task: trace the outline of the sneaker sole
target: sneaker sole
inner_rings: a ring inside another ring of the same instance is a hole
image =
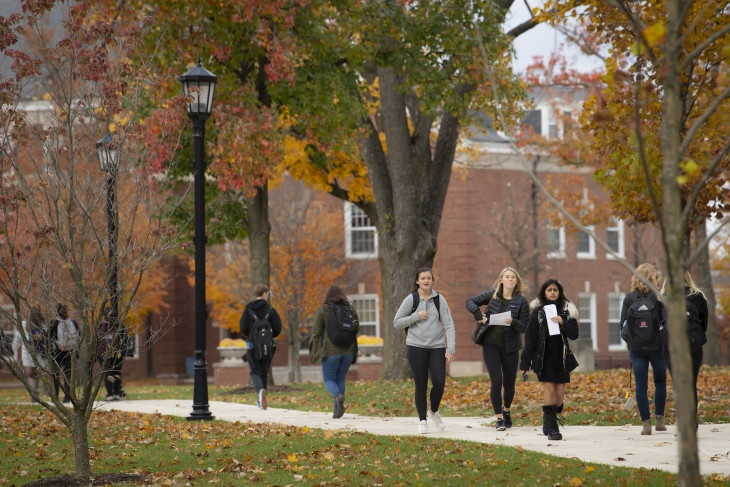
[[[505,431],[506,429],[506,427],[500,427],[495,429],[497,430],[495,431]]]

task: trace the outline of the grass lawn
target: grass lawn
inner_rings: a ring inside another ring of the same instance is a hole
[[[213,422],[189,422],[171,417],[113,412],[95,412],[90,423],[93,472],[130,472],[148,475],[147,485],[175,486],[196,485],[378,485],[661,485],[676,484],[676,476],[665,472],[604,466],[566,458],[558,458],[519,449],[424,437],[385,437],[345,431],[325,431],[285,426]],[[0,390],[0,409],[3,413],[0,434],[4,455],[0,456],[0,486],[21,485],[26,482],[73,472],[73,447],[65,428],[42,408],[20,404],[26,397],[23,390]],[[628,380],[628,370],[573,373],[566,399],[567,424],[640,424],[636,412],[623,410]],[[412,383],[374,381],[348,383],[348,412],[370,415],[413,416]],[[492,415],[486,405],[489,384],[485,376],[448,380],[442,413],[446,416]],[[730,422],[730,368],[702,368],[700,388],[700,422]],[[332,407],[322,384],[304,384],[272,388],[269,406],[328,411]],[[539,424],[541,388],[534,380],[519,384],[513,409],[517,424]],[[192,401],[192,386],[161,387],[150,383],[129,381],[126,386],[130,399],[179,399]],[[209,400],[254,403],[254,392],[209,387]],[[706,485],[730,485],[730,477],[705,477]],[[671,423],[673,414],[671,401],[666,415]]]

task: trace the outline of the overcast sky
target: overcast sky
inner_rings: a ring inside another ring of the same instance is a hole
[[[514,63],[516,72],[522,73],[532,61],[534,56],[539,55],[548,60],[551,53],[560,49],[566,56],[569,62],[578,70],[584,72],[590,72],[604,66],[598,58],[587,56],[581,53],[579,49],[571,45],[561,33],[546,24],[542,24],[517,37],[514,43],[516,54]],[[505,24],[506,30],[522,23],[530,18],[528,9],[524,1],[519,0],[514,3],[510,12],[511,16]],[[530,5],[538,6],[543,3],[539,1]],[[560,48],[562,43],[564,47]]]

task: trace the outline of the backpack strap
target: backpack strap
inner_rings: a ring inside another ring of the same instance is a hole
[[[254,320],[258,320],[259,319],[252,309],[250,307],[249,310],[250,314],[254,317]]]
[[[414,290],[412,294],[412,307],[411,314],[413,314],[416,310],[420,301],[420,298],[418,294],[418,290]],[[433,299],[435,306],[436,306],[439,318],[439,321],[441,321],[440,302],[440,294],[437,292]]]

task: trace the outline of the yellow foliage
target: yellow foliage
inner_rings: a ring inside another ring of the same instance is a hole
[[[219,347],[246,347],[247,345],[245,340],[241,339],[237,339],[225,338],[219,343]]]

